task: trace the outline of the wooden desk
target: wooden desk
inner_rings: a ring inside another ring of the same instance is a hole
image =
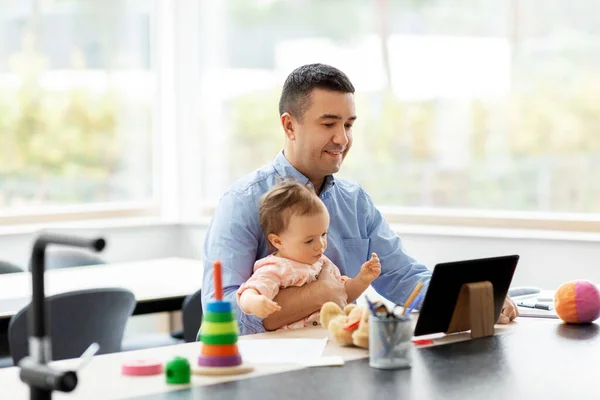
[[[138,301],[133,315],[176,311],[181,309],[184,298],[200,289],[202,284],[203,266],[202,261],[178,258],[167,258],[151,260],[52,270],[46,272],[46,296],[77,290],[104,287],[121,287],[131,290]],[[31,274],[27,272],[0,275],[0,348],[6,352],[6,335],[10,318],[31,301]]]
[[[259,365],[253,374],[236,377],[207,377],[193,376],[191,385],[171,386],[166,384],[163,376],[135,378],[120,376],[120,365],[125,359],[152,358],[164,362],[177,355],[186,357],[193,362],[197,357],[201,344],[195,343],[145,350],[97,356],[80,375],[80,385],[72,394],[55,394],[55,399],[110,399],[173,400],[207,398],[247,398],[260,392],[260,399],[298,399],[327,398],[362,399],[367,398],[400,399],[512,399],[533,398],[556,399],[598,399],[597,376],[600,365],[600,330],[598,325],[576,326],[564,325],[554,320],[521,319],[506,327],[499,327],[496,336],[469,341],[467,334],[449,336],[436,340],[438,345],[415,349],[412,369],[391,371],[378,370],[368,367],[367,350],[352,348],[343,348],[332,342],[327,345],[324,355],[340,355],[347,361],[344,367],[307,368],[297,365]],[[18,378],[18,368],[0,369],[0,388],[3,399],[27,399],[28,389]],[[240,340],[253,340],[263,338],[324,337],[325,331],[320,328],[308,328],[301,330],[271,333],[241,337]],[[66,366],[74,361],[66,360],[55,364]]]

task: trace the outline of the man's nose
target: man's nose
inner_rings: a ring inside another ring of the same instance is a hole
[[[332,140],[334,144],[342,146],[347,146],[349,142],[347,128],[343,125],[341,128],[337,130]]]

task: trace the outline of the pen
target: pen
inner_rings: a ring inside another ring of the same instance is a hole
[[[369,300],[367,296],[365,296],[365,299],[371,312],[373,316],[377,316],[376,313],[373,303]]]
[[[532,308],[544,310],[548,311],[552,311],[553,309],[554,308],[550,305],[541,303],[529,304],[525,303],[521,303],[517,306],[528,308]]]

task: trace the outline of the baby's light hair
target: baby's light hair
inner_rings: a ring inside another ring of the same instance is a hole
[[[292,215],[303,216],[311,216],[325,211],[326,207],[313,190],[309,187],[293,180],[285,180],[275,186],[262,197],[259,204],[259,219],[262,230],[271,249],[273,247],[267,237],[271,234],[280,234],[286,230]]]

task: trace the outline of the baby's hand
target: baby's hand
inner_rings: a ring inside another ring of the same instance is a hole
[[[371,259],[362,265],[361,269],[358,275],[360,279],[367,283],[371,283],[374,280],[380,275],[381,271],[381,266],[380,262],[376,253],[372,253]]]
[[[277,311],[281,311],[281,307],[275,302],[263,295],[256,295],[248,299],[248,303],[249,303],[247,308],[250,314],[254,315],[260,318],[265,318]]]

